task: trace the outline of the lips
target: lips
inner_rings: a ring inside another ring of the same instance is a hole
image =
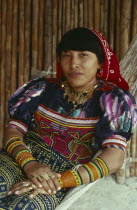
[[[77,77],[83,75],[83,73],[79,72],[72,72],[68,74],[70,77]]]

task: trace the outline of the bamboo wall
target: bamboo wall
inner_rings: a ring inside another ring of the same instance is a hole
[[[122,59],[137,31],[137,0],[0,0],[0,137],[1,141],[0,146],[2,145],[4,130],[8,122],[7,105],[8,99],[17,87],[21,85],[35,75],[40,71],[46,71],[52,69],[47,76],[50,77],[54,77],[56,72],[56,45],[64,32],[78,26],[93,28],[103,33],[116,53],[119,59]]]

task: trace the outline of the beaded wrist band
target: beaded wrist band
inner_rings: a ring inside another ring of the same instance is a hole
[[[80,175],[78,171],[71,169],[73,170],[69,170],[61,174],[61,177],[58,179],[60,183],[62,189],[63,188],[72,187],[82,185],[82,180]]]
[[[109,172],[108,168],[105,162],[100,158],[96,158],[91,162],[87,163],[83,165],[81,165],[85,168],[89,175],[90,181],[91,182],[92,182],[104,176],[107,176]],[[73,170],[69,170],[61,174],[61,177],[58,179],[60,183],[62,189],[63,188],[72,187],[77,186],[83,184],[82,181],[81,177],[78,171],[71,169]]]
[[[18,164],[23,168],[26,164],[27,163],[31,161],[34,161],[35,159],[32,155],[29,150],[23,149],[19,151],[15,154],[15,159]]]
[[[34,157],[33,157],[31,153],[27,148],[23,142],[21,138],[17,137],[11,137],[13,138],[9,138],[6,143],[4,148],[6,149],[8,154],[11,155],[12,155],[12,152],[16,147],[21,146],[21,145],[26,147],[26,149],[22,149],[16,152],[14,156],[15,159],[18,164],[23,168],[28,162],[32,161],[36,161]]]

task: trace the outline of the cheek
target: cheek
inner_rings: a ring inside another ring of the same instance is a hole
[[[91,62],[93,63],[89,63],[85,66],[84,70],[85,68],[85,73],[87,73],[89,75],[93,75],[97,73],[98,65],[96,62]]]
[[[65,73],[66,72],[69,70],[69,62],[67,61],[62,61],[61,64],[62,71]]]
[[[68,70],[64,67],[66,66],[62,66],[62,71],[64,76],[66,77]]]
[[[61,67],[64,72],[65,66],[66,66],[64,62],[61,62]]]

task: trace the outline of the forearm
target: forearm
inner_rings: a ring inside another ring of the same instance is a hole
[[[99,157],[96,158],[101,158],[104,162],[106,165],[108,169],[108,174],[111,174],[115,172],[123,165],[124,159],[124,151],[120,149],[112,148],[108,148],[104,150],[103,150],[101,154],[97,156]],[[89,176],[87,172],[84,167],[79,167],[79,169],[78,170],[82,177],[83,183],[87,183],[90,182]],[[94,157],[92,161],[94,164],[94,159],[95,161]],[[105,164],[104,166],[102,165],[105,171]],[[106,176],[106,174],[102,175],[105,176]]]
[[[99,157],[104,160],[107,165],[109,170],[109,174],[111,174],[115,172],[122,167],[124,161],[125,153],[123,150],[115,148],[108,148],[104,150],[103,151],[98,157]]]
[[[35,160],[35,159],[32,155],[28,148],[24,143],[23,140],[23,136],[24,136],[20,131],[15,128],[7,128],[6,133],[5,131],[4,143],[4,147],[9,155],[13,157],[20,166],[23,167],[29,162]]]
[[[18,137],[22,139],[23,139],[23,135],[24,137],[23,133],[22,133],[18,130],[15,128],[10,127],[6,128],[6,129],[4,137],[4,147],[9,138],[14,137]]]
[[[82,165],[77,169],[79,170],[69,170],[63,173],[60,179],[60,182],[63,188],[66,187],[72,187],[87,183],[95,181],[100,178],[107,175],[112,173],[119,169],[122,165],[124,158],[124,153],[122,150],[113,148],[107,148],[109,149],[105,149],[97,158],[95,158],[90,162]]]

